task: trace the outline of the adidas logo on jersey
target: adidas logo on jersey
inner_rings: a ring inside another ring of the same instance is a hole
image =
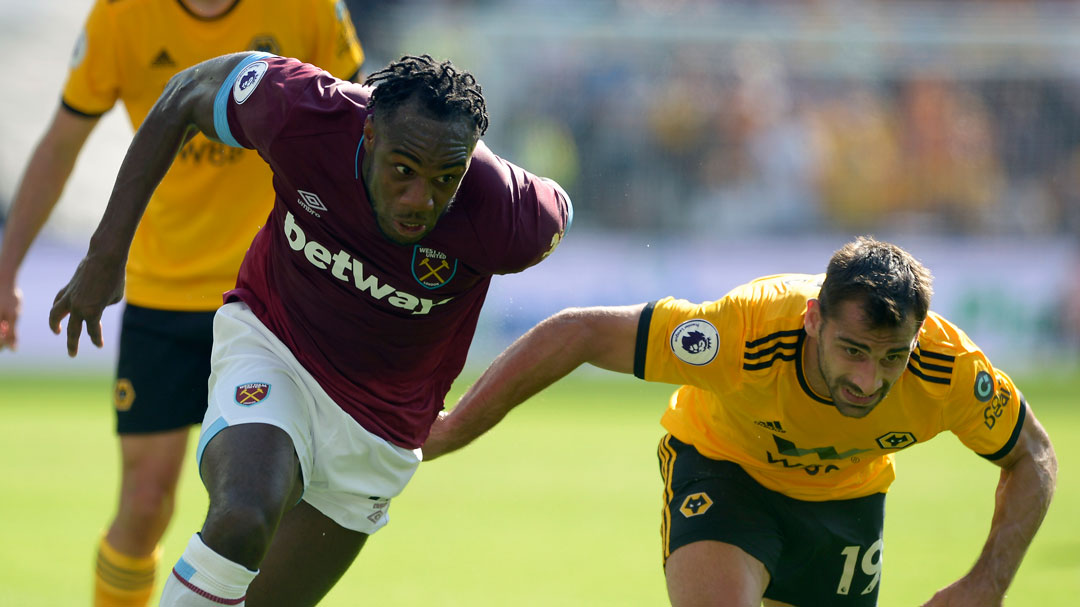
[[[171,68],[176,68],[176,63],[171,57],[166,49],[162,49],[154,59],[151,64],[151,67],[158,68],[166,67]]]
[[[414,296],[391,285],[381,283],[375,274],[364,275],[364,264],[342,249],[333,254],[323,245],[313,240],[309,240],[305,232],[296,222],[291,212],[287,212],[284,224],[284,233],[290,247],[295,251],[302,252],[306,260],[312,265],[321,270],[328,270],[335,279],[345,282],[350,280],[358,290],[377,300],[382,300],[394,307],[410,311],[414,315],[426,315],[435,307],[451,301],[453,296],[438,301]]]
[[[786,432],[779,421],[763,421],[759,420],[754,422],[755,424],[774,432],[782,433]]]

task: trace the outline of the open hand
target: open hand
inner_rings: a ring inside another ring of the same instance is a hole
[[[9,348],[14,351],[17,343],[17,338],[15,326],[21,312],[22,294],[20,290],[13,285],[5,287],[0,286],[0,351]]]
[[[80,263],[69,283],[58,292],[49,315],[49,325],[54,334],[60,334],[61,329],[60,324],[64,317],[70,316],[67,327],[67,347],[68,355],[73,357],[77,354],[83,323],[86,323],[86,331],[93,344],[99,348],[103,346],[101,323],[101,315],[106,307],[119,302],[123,298],[124,284],[124,263],[105,263],[92,258],[88,255]]]
[[[1004,598],[979,584],[968,582],[963,578],[940,590],[928,601],[921,607],[1002,607]]]

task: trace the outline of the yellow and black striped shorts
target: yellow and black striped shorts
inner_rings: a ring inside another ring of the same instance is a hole
[[[735,545],[764,565],[771,578],[764,597],[802,607],[815,606],[871,607],[876,604],[881,573],[885,493],[880,493],[856,499],[816,502],[797,500],[762,487],[736,463],[705,458],[694,447],[676,439],[669,434],[661,440],[658,451],[664,494],[661,530],[664,562],[678,548],[697,541],[717,541]]]
[[[113,396],[118,434],[133,434],[166,431],[201,423],[206,410],[214,312],[194,312],[151,309],[127,303],[122,316],[116,379]]]

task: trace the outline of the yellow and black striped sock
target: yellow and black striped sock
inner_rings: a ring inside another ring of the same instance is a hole
[[[132,557],[117,551],[104,537],[100,540],[96,565],[94,607],[147,607],[152,593],[157,565],[161,557],[161,546],[157,547],[151,555],[144,557]]]

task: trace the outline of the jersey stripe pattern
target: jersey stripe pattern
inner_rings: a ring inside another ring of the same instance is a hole
[[[662,425],[677,439],[692,445],[706,457],[736,462],[765,487],[797,499],[816,501],[850,499],[886,491],[895,477],[894,456],[901,450],[927,441],[943,431],[953,432],[968,448],[989,459],[1002,458],[1016,442],[1027,408],[1009,375],[993,367],[983,352],[960,329],[933,311],[928,315],[906,369],[883,401],[865,419],[848,418],[837,413],[830,395],[815,393],[807,380],[803,361],[806,335],[803,324],[807,301],[818,293],[823,275],[787,274],[762,278],[734,289],[718,301],[697,304],[668,297],[648,305],[639,329],[634,373],[642,379],[679,385],[662,418]]]

